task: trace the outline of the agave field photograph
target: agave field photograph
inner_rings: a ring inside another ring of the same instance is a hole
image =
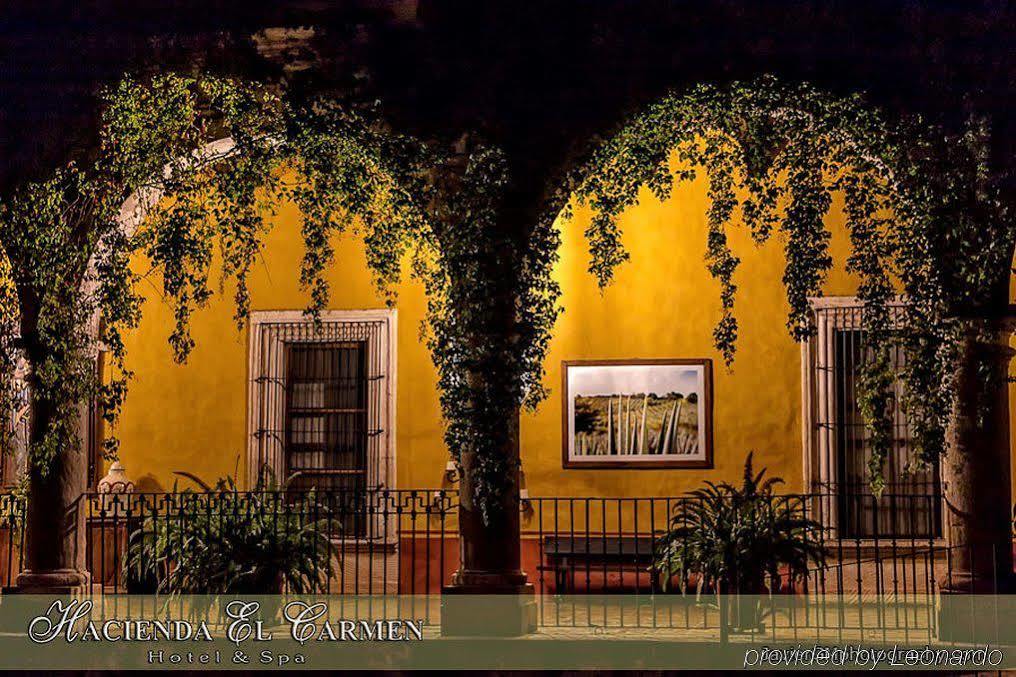
[[[711,365],[709,360],[605,360],[565,362],[564,367],[564,437],[563,462],[565,468],[670,467],[702,468],[711,466]]]

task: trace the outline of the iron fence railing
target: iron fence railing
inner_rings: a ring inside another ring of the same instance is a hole
[[[325,568],[316,578],[316,592],[335,595],[383,596],[436,594],[449,582],[458,562],[458,493],[454,490],[402,490],[350,491],[333,489],[320,492],[122,492],[84,494],[75,505],[76,541],[82,549],[92,594],[171,592],[180,579],[173,577],[192,547],[207,548],[250,531],[288,537],[299,546],[306,538]],[[638,627],[726,633],[730,623],[718,592],[737,592],[737,583],[728,582],[726,591],[704,581],[695,569],[665,576],[654,568],[674,516],[701,499],[685,496],[635,498],[536,497],[520,500],[522,565],[538,593],[541,626],[596,629]],[[854,635],[918,638],[935,633],[935,601],[943,582],[949,582],[955,558],[971,545],[947,545],[936,531],[897,528],[901,522],[923,523],[942,504],[937,496],[890,495],[857,497],[856,504],[873,516],[870,537],[843,537],[842,522],[829,512],[844,504],[840,493],[778,495],[765,509],[764,519],[790,516],[816,522],[815,539],[825,553],[824,561],[808,565],[802,575],[791,577],[785,567],[759,592],[766,600],[764,631],[832,637]],[[24,501],[12,494],[0,494],[0,586],[12,585],[21,569],[24,540]],[[283,592],[283,582],[259,579],[258,593]],[[150,544],[162,539],[161,547],[143,548]],[[890,526],[884,535],[877,526]]]
[[[717,592],[739,592],[738,580],[727,581],[727,591],[704,581],[695,567],[668,577],[653,567],[661,560],[664,538],[671,529],[674,515],[688,512],[700,498],[685,496],[643,498],[534,498],[523,504],[524,543],[523,562],[542,597],[557,596],[561,601],[541,607],[540,623],[547,626],[612,627],[662,627],[704,630],[723,628]],[[870,493],[846,497],[856,510],[864,510],[873,528],[862,538],[857,530],[843,529],[835,511],[845,503],[841,492],[776,496],[755,518],[763,529],[782,516],[814,522],[813,542],[824,552],[823,560],[810,562],[802,574],[792,577],[784,565],[776,579],[757,592],[766,597],[770,630],[890,631],[906,635],[934,630],[934,599],[940,584],[951,576],[954,548],[947,547],[939,531],[899,526],[929,523],[928,516],[942,508],[939,495],[884,494],[878,499]],[[609,603],[608,595],[627,592],[633,602],[626,611]]]
[[[671,586],[650,574],[650,565],[658,556],[659,539],[671,529],[674,514],[701,500],[688,495],[645,498],[628,497],[610,498],[532,498],[523,503],[523,528],[534,542],[532,560],[541,588],[551,593],[629,591],[659,592]],[[894,528],[883,533],[875,527],[869,536],[844,536],[835,517],[836,506],[842,503],[842,495],[830,493],[777,495],[767,509],[769,520],[788,515],[814,521],[819,527],[814,534],[827,555],[827,566],[809,573],[804,582],[796,582],[795,586],[816,586],[839,593],[873,592],[879,594],[928,589],[928,582],[942,572],[929,568],[922,572],[896,570],[892,573],[874,572],[871,578],[855,572],[846,573],[841,567],[873,557],[880,562],[891,563],[910,553],[935,549],[945,545],[936,532],[917,529],[901,530]],[[941,508],[938,496],[882,495],[881,499],[870,494],[848,497],[851,502],[876,515],[891,511],[894,517],[878,519],[874,524],[912,523]]]
[[[180,577],[173,575],[181,560],[196,561],[188,548],[210,548],[219,540],[241,556],[257,557],[248,549],[266,546],[233,542],[238,534],[251,530],[270,533],[287,547],[302,548],[320,569],[307,589],[326,594],[390,595],[423,593],[437,589],[447,582],[457,557],[449,521],[458,502],[455,490],[393,490],[359,491],[330,490],[319,492],[268,491],[264,492],[98,493],[85,496],[86,523],[85,556],[94,592],[117,593],[170,592]],[[251,592],[282,593],[282,583],[271,582],[268,589]]]

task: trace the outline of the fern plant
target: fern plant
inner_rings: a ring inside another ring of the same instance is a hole
[[[285,590],[296,595],[324,591],[334,568],[334,550],[328,536],[337,532],[338,526],[311,494],[293,498],[287,495],[287,483],[278,484],[273,475],[265,473],[252,491],[240,491],[231,477],[219,481],[214,489],[202,485],[203,493],[187,489],[174,494],[174,505],[163,514],[153,514],[131,533],[125,554],[128,582],[167,594],[277,594]]]
[[[805,579],[812,566],[824,567],[825,557],[820,524],[806,517],[799,509],[773,493],[773,488],[784,481],[779,478],[765,478],[765,467],[756,474],[753,468],[753,454],[749,453],[745,462],[741,487],[709,482],[675,507],[670,531],[658,541],[654,569],[659,573],[664,589],[676,577],[684,593],[692,577],[697,578],[697,593],[707,589],[720,593],[737,593],[730,620],[735,628],[745,630],[758,628],[762,620],[757,597],[777,588],[782,574],[792,581]],[[749,599],[740,599],[741,595],[754,596]]]

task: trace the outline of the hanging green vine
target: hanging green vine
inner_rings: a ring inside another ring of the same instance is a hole
[[[85,170],[67,170],[48,183],[26,186],[23,196],[3,204],[0,239],[15,269],[11,278],[20,292],[33,291],[44,304],[42,320],[6,334],[40,338],[42,350],[28,354],[37,409],[57,409],[33,440],[33,464],[45,474],[57,451],[79,443],[73,412],[92,396],[98,398],[109,421],[113,423],[127,393],[124,333],[139,325],[141,274],[130,268],[132,257],[141,253],[175,318],[169,341],[177,361],[184,362],[196,343],[190,333],[190,318],[214,296],[213,263],[221,262],[220,291],[228,279],[234,283],[235,319],[242,328],[251,304],[247,278],[262,251],[271,216],[281,201],[290,199],[300,208],[305,249],[299,279],[308,296],[307,313],[316,320],[329,303],[328,273],[335,265],[334,239],[350,233],[362,239],[375,286],[385,303],[392,304],[406,257],[428,293],[428,311],[422,331],[437,367],[448,446],[455,457],[473,456],[475,499],[486,520],[500,507],[509,468],[503,442],[518,434],[511,424],[520,405],[534,406],[543,397],[543,361],[561,292],[549,273],[557,255],[558,231],[548,224],[536,229],[524,248],[498,224],[508,179],[505,158],[497,149],[476,145],[467,152],[444,152],[392,131],[376,115],[355,113],[327,99],[293,107],[268,88],[241,81],[163,75],[144,82],[126,79],[106,93],[100,158]],[[115,378],[104,383],[96,378],[91,357],[100,344],[107,350]],[[136,230],[125,233],[119,208],[130,195],[140,196]],[[25,302],[8,299],[2,309],[24,318]],[[89,329],[91,318],[99,318],[98,342]],[[116,456],[116,439],[110,439],[106,454]],[[226,137],[233,143],[209,147],[209,142]],[[13,347],[3,355],[17,361]]]
[[[127,78],[105,93],[99,153],[95,162],[58,171],[50,180],[24,185],[0,205],[0,242],[10,264],[9,286],[17,293],[0,295],[0,318],[19,318],[20,328],[3,332],[5,337],[20,336],[20,341],[2,345],[5,405],[13,398],[13,371],[19,360],[27,361],[33,404],[30,458],[35,469],[45,476],[58,452],[79,445],[78,413],[82,404],[95,399],[109,422],[114,422],[123,402],[131,375],[125,365],[124,333],[140,322],[140,275],[129,267],[134,254],[144,254],[176,319],[169,340],[178,361],[184,361],[195,344],[189,332],[190,317],[213,296],[212,266],[217,250],[222,270],[219,287],[228,279],[235,281],[235,314],[239,327],[245,322],[250,302],[247,277],[262,249],[268,218],[281,197],[303,195],[281,181],[285,167],[328,160],[313,151],[331,144],[346,168],[360,162],[359,173],[347,175],[341,218],[359,217],[373,256],[370,262],[382,282],[392,278],[391,259],[399,254],[382,232],[404,212],[409,200],[395,177],[384,173],[396,163],[370,164],[393,148],[384,135],[360,131],[353,117],[343,126],[331,126],[319,115],[290,109],[275,93],[258,84],[233,80],[162,75],[143,82]],[[302,280],[311,293],[309,310],[316,313],[325,303],[320,281],[329,257],[328,240],[309,237]],[[113,377],[101,382],[94,368],[94,354],[101,348],[107,353]],[[130,196],[139,198],[133,212],[120,213]],[[106,456],[116,456],[116,438],[109,438]],[[230,137],[229,146],[208,147],[213,140]],[[125,219],[139,222],[134,232],[126,232]]]
[[[815,331],[809,299],[818,296],[832,263],[825,219],[835,193],[842,193],[852,249],[846,268],[859,277],[858,299],[865,304],[864,331],[871,358],[865,362],[860,381],[860,406],[873,450],[868,469],[874,491],[884,488],[883,465],[891,445],[892,411],[896,378],[890,356],[893,345],[906,352],[901,403],[915,434],[919,463],[928,462],[943,451],[952,398],[951,373],[955,353],[955,318],[968,314],[982,317],[1006,302],[1008,272],[1013,248],[1014,228],[983,151],[987,140],[984,126],[973,125],[962,137],[951,137],[918,121],[891,126],[859,97],[835,97],[806,86],[787,86],[770,77],[723,88],[700,86],[683,95],[670,95],[631,120],[593,155],[575,192],[576,203],[593,206],[595,213],[586,232],[591,256],[590,271],[605,287],[616,268],[627,260],[618,223],[619,214],[638,203],[640,187],[647,185],[660,200],[668,196],[674,183],[690,180],[704,170],[709,186],[707,269],[719,283],[722,316],[714,332],[715,345],[730,366],[735,354],[737,331],[734,306],[738,257],[728,249],[726,231],[737,210],[759,245],[778,231],[784,241],[786,266],[783,278],[789,310],[787,323],[792,338],[803,341]],[[893,279],[898,281],[907,301],[897,310]]]
[[[100,144],[95,161],[69,165],[47,180],[25,183],[0,204],[0,242],[9,265],[10,294],[0,295],[0,316],[17,319],[19,326],[4,328],[2,398],[6,410],[14,394],[13,373],[23,360],[32,400],[29,457],[33,467],[45,476],[58,452],[79,445],[80,408],[89,401],[98,402],[107,421],[114,421],[127,392],[123,331],[136,326],[141,316],[136,274],[129,267],[131,254],[143,249],[161,270],[165,298],[175,307],[176,327],[170,339],[180,360],[194,345],[185,328],[193,306],[203,304],[211,294],[206,282],[213,240],[221,243],[226,274],[238,278],[237,306],[245,307],[245,274],[257,251],[252,234],[260,228],[263,205],[253,197],[270,174],[265,141],[276,129],[278,102],[257,86],[210,78],[200,80],[167,75],[143,83],[127,78],[104,94]],[[128,196],[165,195],[135,234],[125,233],[124,220],[135,215],[120,212]],[[235,151],[227,158],[202,155],[202,145],[224,133],[235,137]],[[100,381],[93,358],[100,348],[107,351],[112,377]],[[116,439],[107,439],[106,456],[116,455]]]
[[[778,233],[785,246],[789,333],[800,341],[813,332],[809,298],[819,295],[831,262],[825,218],[835,192],[843,194],[853,251],[846,265],[859,276],[866,333],[874,355],[864,370],[861,408],[872,437],[871,479],[877,490],[890,441],[891,345],[906,350],[903,402],[924,461],[942,450],[951,396],[948,373],[955,350],[958,309],[985,315],[999,299],[999,284],[992,271],[1008,270],[1013,230],[982,151],[986,132],[977,124],[957,139],[917,123],[891,128],[858,98],[836,98],[805,87],[787,87],[770,78],[722,89],[704,86],[663,100],[633,120],[549,193],[541,216],[521,238],[504,222],[509,175],[505,156],[478,142],[449,153],[394,132],[379,119],[321,99],[295,108],[267,87],[234,80],[163,75],[144,82],[127,79],[106,93],[100,154],[94,163],[62,169],[46,181],[27,184],[0,204],[0,241],[10,266],[0,290],[2,393],[10,401],[14,366],[22,357],[29,362],[34,411],[31,457],[43,473],[58,452],[78,443],[75,417],[81,404],[94,397],[112,422],[127,392],[124,334],[140,322],[139,276],[129,265],[134,254],[145,254],[176,319],[169,339],[177,359],[184,361],[194,345],[189,318],[214,295],[213,262],[221,260],[222,278],[235,282],[235,318],[242,327],[250,307],[247,277],[260,255],[275,204],[291,198],[301,210],[305,253],[299,275],[314,319],[327,307],[335,238],[348,233],[362,237],[375,286],[390,305],[406,259],[429,296],[424,336],[437,368],[448,445],[455,458],[472,457],[474,498],[488,520],[502,504],[513,473],[504,444],[515,443],[518,407],[536,405],[543,397],[544,360],[562,292],[551,276],[561,238],[554,220],[571,216],[572,203],[591,205],[590,271],[604,287],[628,257],[617,220],[646,187],[659,199],[670,197],[674,184],[706,173],[709,199],[706,266],[719,285],[722,314],[713,339],[728,365],[734,360],[738,330],[735,312],[737,256],[729,247],[728,232],[740,218],[760,245]],[[153,206],[142,199],[138,230],[125,234],[120,207],[130,195],[160,197]],[[100,383],[91,356],[101,345],[110,354],[114,379]],[[906,331],[896,331],[895,279],[904,291]],[[209,151],[208,142],[228,136],[233,145]]]
[[[76,296],[75,289],[82,283],[87,263],[87,253],[79,246],[68,246],[84,237],[83,231],[97,209],[84,178],[75,167],[59,170],[49,181],[32,184],[17,192],[0,207],[0,235],[4,239],[14,295],[3,295],[3,317],[18,318],[16,331],[12,335],[21,339],[4,341],[4,404],[9,408],[15,395],[13,377],[21,353],[32,361],[32,394],[35,399],[44,398],[54,404],[50,409],[32,413],[47,428],[47,434],[29,449],[30,458],[46,463],[52,460],[64,441],[73,435],[76,404],[92,395],[94,385],[90,377],[90,363],[82,357],[79,346],[85,341],[90,307]]]

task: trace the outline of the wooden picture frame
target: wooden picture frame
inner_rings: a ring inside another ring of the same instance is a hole
[[[705,469],[713,467],[713,436],[712,359],[629,359],[573,360],[562,362],[562,463],[564,469]],[[688,402],[694,405],[693,415],[689,415]],[[581,417],[576,421],[577,410]]]

